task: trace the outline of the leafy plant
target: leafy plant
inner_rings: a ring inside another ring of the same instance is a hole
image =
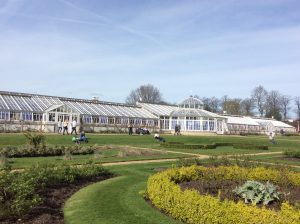
[[[243,186],[237,187],[232,191],[237,195],[241,197],[245,200],[245,204],[250,202],[255,205],[261,202],[265,205],[266,205],[273,201],[279,201],[281,196],[284,194],[278,191],[277,190],[277,186],[273,185],[272,183],[268,182],[265,184],[261,183],[257,181],[247,181]]]
[[[45,142],[46,138],[42,133],[38,132],[34,133],[36,132],[25,132],[24,135],[27,139],[30,146],[31,145],[35,147],[33,148],[38,148],[38,146],[43,145],[45,145]]]
[[[0,167],[3,167],[7,165],[8,163],[7,156],[6,158],[5,154],[0,154]]]

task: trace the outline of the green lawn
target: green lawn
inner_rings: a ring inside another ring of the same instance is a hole
[[[220,136],[183,136],[163,135],[161,136],[165,138],[167,142],[181,142],[189,144],[206,144],[218,142],[225,142],[244,143],[249,144],[268,145],[272,146],[269,141],[267,136]],[[143,135],[145,136],[135,135],[131,136],[118,134],[114,135],[87,134],[87,137],[91,139],[88,145],[95,145],[93,144],[104,145],[110,144],[117,145],[127,145],[143,147],[151,147],[156,148],[160,147],[158,142],[154,140],[152,135]],[[0,134],[0,146],[15,145],[19,145],[26,144],[26,137],[22,134]],[[71,141],[72,135],[45,134],[46,136],[46,143],[53,145],[71,145],[75,144]],[[285,147],[293,147],[299,146],[300,142],[300,136],[292,136],[290,137],[277,137],[276,140],[278,144],[273,146],[274,149]]]
[[[91,141],[86,145],[115,145],[117,149],[107,150],[101,150],[103,153],[103,158],[95,159],[93,155],[89,155],[73,156],[73,159],[66,162],[73,164],[79,164],[86,163],[87,160],[92,160],[96,163],[101,163],[122,161],[141,160],[154,159],[175,158],[190,157],[186,155],[167,153],[159,155],[119,157],[116,156],[118,152],[117,145],[124,145],[147,148],[152,148],[171,151],[192,153],[196,154],[215,155],[249,154],[262,152],[283,151],[287,149],[300,150],[300,137],[276,137],[277,144],[273,145],[269,142],[267,136],[184,136],[162,135],[166,140],[168,142],[181,142],[187,144],[206,144],[220,142],[240,143],[262,145],[269,145],[269,150],[234,149],[233,147],[218,147],[215,149],[175,149],[162,147],[151,135],[145,136],[135,135],[131,136],[125,135],[109,135],[87,134]],[[58,156],[54,157],[17,158],[10,158],[9,161],[13,168],[25,168],[38,163],[60,163],[65,162],[62,156]],[[0,134],[0,147],[4,147],[8,145],[19,145],[26,144],[26,137],[22,134]],[[46,144],[53,145],[75,145],[71,140],[71,135],[46,134]],[[272,161],[272,157],[268,160]]]
[[[234,155],[249,154],[265,152],[272,152],[281,151],[280,148],[274,148],[272,147],[268,150],[263,150],[245,149],[236,149],[232,147],[228,146],[221,146],[223,147],[218,147],[215,149],[185,149],[169,148],[165,148],[165,150],[171,151],[184,152],[200,154],[207,155]]]
[[[66,163],[76,165],[84,164],[88,161],[92,161],[97,164],[105,163],[110,162],[133,161],[142,160],[165,159],[172,158],[170,159],[179,158],[187,158],[192,156],[180,154],[167,153],[155,155],[143,156],[116,157],[116,155],[119,150],[102,150],[104,157],[102,158],[95,158],[94,155],[78,155],[72,156],[72,160],[64,160],[63,156],[36,157],[13,158],[9,158],[8,160],[13,169],[17,169],[28,168],[38,163],[41,164],[52,163],[59,164]]]
[[[159,164],[151,164],[133,165],[109,167],[109,170],[121,176],[97,183],[82,189],[72,196],[66,203],[64,209],[65,220],[67,224],[83,224],[87,223],[108,224],[116,223],[121,224],[174,224],[182,223],[163,214],[149,205],[138,193],[141,190],[145,189],[148,176],[156,172],[155,168],[169,167],[172,165],[165,163],[161,163]]]
[[[286,158],[284,155],[280,154],[278,156],[278,154],[276,155],[267,155],[255,156],[251,156],[250,159],[253,160],[262,162],[266,162],[279,164],[288,165],[300,166],[300,159],[296,160],[298,159],[291,160]]]

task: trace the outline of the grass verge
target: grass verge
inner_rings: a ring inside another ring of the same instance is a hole
[[[157,164],[153,164],[131,165],[110,167],[109,171],[114,172],[122,176],[94,184],[82,189],[72,196],[67,202],[64,208],[64,213],[66,224],[83,224],[87,223],[108,224],[114,223],[123,224],[141,224],[139,223],[148,224],[177,224],[182,223],[163,214],[157,210],[152,208],[138,193],[141,190],[145,189],[148,176],[156,172],[154,168],[170,167],[171,163],[161,163]]]

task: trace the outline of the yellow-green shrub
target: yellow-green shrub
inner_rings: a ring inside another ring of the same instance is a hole
[[[250,179],[279,182],[281,179],[281,172],[276,170],[261,168],[248,169],[235,166],[229,167],[224,167],[210,168],[191,166],[193,167],[174,168],[151,176],[148,180],[147,187],[147,191],[149,198],[156,207],[178,219],[188,223],[221,223],[223,224],[240,223],[283,224],[289,223],[296,224],[300,224],[300,211],[293,207],[287,203],[283,203],[280,211],[278,212],[264,208],[258,208],[254,206],[248,206],[241,202],[236,203],[230,200],[220,201],[219,198],[208,195],[200,195],[196,190],[188,190],[182,191],[177,183],[184,181],[195,180],[202,178],[208,180],[212,178],[235,179],[245,180]],[[288,172],[289,181],[298,186],[300,177],[299,173]]]

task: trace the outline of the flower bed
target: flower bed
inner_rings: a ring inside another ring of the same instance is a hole
[[[291,223],[295,224],[300,222],[300,211],[286,202],[282,203],[280,211],[270,210],[264,207],[260,208],[247,205],[242,202],[236,202],[229,200],[220,200],[220,198],[209,195],[201,195],[197,190],[182,190],[178,184],[187,181],[203,179],[208,181],[221,179],[228,180],[250,180],[271,181],[275,183],[285,182],[285,184],[300,186],[300,174],[293,172],[284,172],[272,169],[268,169],[260,167],[250,169],[248,168],[242,168],[237,166],[208,168],[192,166],[192,167],[175,168],[153,175],[148,179],[147,188],[147,195],[154,205],[164,212],[168,213],[174,217],[187,223],[259,223],[263,224],[268,223],[272,224],[281,223]]]
[[[86,180],[101,176],[109,176],[109,173],[103,167],[92,164],[87,164],[80,168],[64,164],[59,166],[51,165],[36,165],[29,169],[22,172],[11,172],[11,170],[7,169],[0,170],[0,222],[10,217],[18,217],[25,214],[33,208],[42,202],[39,192],[40,191],[49,187],[58,185],[64,183],[66,184],[75,182],[79,180]]]

